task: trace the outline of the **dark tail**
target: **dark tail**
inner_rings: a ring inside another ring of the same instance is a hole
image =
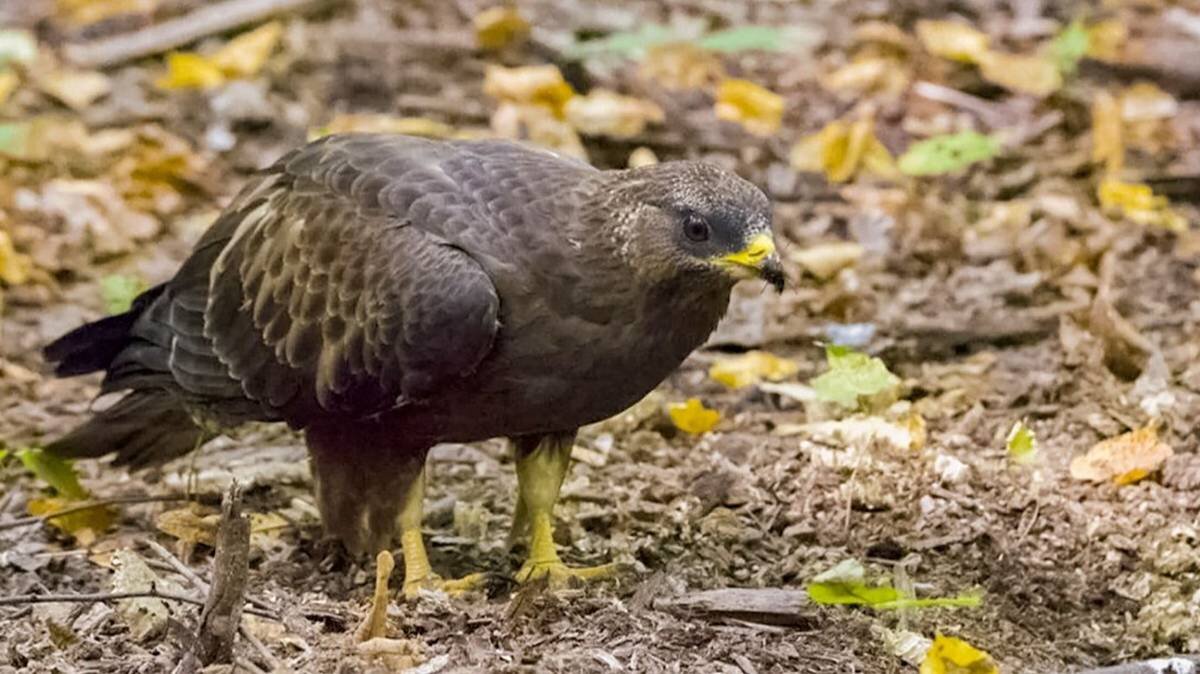
[[[162,390],[134,390],[111,407],[97,414],[65,436],[48,445],[46,451],[65,458],[96,458],[115,453],[114,465],[127,465],[135,469],[164,462],[186,454],[196,448],[205,438],[204,434],[174,396]]]
[[[45,347],[43,353],[57,376],[66,377],[101,371],[106,372],[101,392],[133,389],[124,398],[46,447],[47,451],[68,458],[94,458],[116,453],[115,464],[140,468],[184,455],[197,447],[204,437],[203,432],[170,389],[174,382],[167,369],[171,335],[153,315],[166,309],[165,302],[154,303],[164,293],[165,285],[159,285],[137,296],[129,311],[80,326]]]

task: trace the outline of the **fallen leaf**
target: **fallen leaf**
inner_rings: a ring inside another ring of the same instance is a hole
[[[1063,82],[1062,73],[1054,59],[1038,54],[1013,54],[995,51],[986,51],[977,60],[982,78],[1009,90],[1037,97],[1046,97],[1062,88]]]
[[[60,15],[70,22],[80,26],[88,25],[115,17],[126,15],[151,15],[157,8],[160,0],[55,0]]]
[[[822,280],[829,280],[838,274],[842,270],[853,266],[865,255],[865,250],[861,244],[849,241],[839,241],[813,244],[802,248],[797,247],[789,251],[788,257],[814,276]]]
[[[827,345],[825,349],[829,370],[810,382],[819,399],[849,408],[857,407],[861,398],[873,396],[898,387],[901,380],[888,370],[885,364],[878,358],[869,356],[844,346]]]
[[[1097,482],[1112,481],[1119,485],[1134,483],[1157,471],[1174,452],[1170,446],[1159,440],[1156,428],[1152,425],[1098,442],[1084,455],[1075,457],[1070,463],[1070,475],[1076,479]]]
[[[1038,447],[1036,437],[1032,429],[1027,426],[1023,420],[1014,423],[1006,439],[1006,445],[1007,455],[1010,461],[1019,465],[1028,465],[1034,463],[1038,460]]]
[[[726,79],[718,86],[715,105],[715,114],[720,119],[738,123],[751,133],[762,136],[772,135],[781,126],[784,109],[784,98],[752,82],[741,79]]]
[[[491,117],[490,124],[493,131],[499,137],[526,141],[549,148],[564,155],[586,160],[587,154],[579,134],[571,124],[558,116],[549,108],[539,105],[502,102]]]
[[[753,350],[742,354],[717,360],[709,369],[709,376],[720,383],[732,389],[742,388],[765,380],[777,382],[793,376],[799,371],[799,365],[794,361],[782,358],[765,351]]]
[[[883,92],[891,94],[899,94],[907,88],[911,79],[908,69],[902,61],[892,56],[870,55],[856,58],[849,63],[822,77],[821,82],[826,89],[837,92],[850,91],[858,93]]]
[[[576,94],[571,86],[567,83],[558,67],[551,64],[508,68],[496,65],[490,65],[486,68],[483,87],[484,93],[500,101],[506,101],[543,107],[552,112],[558,119],[563,119],[566,103]]]
[[[668,413],[675,426],[686,433],[698,435],[709,432],[719,423],[721,416],[719,411],[708,408],[697,398],[690,398],[682,403],[671,403],[668,407]]]
[[[919,674],[999,674],[1000,670],[989,654],[974,647],[961,639],[945,636],[938,633],[920,666]]]
[[[29,257],[17,251],[10,237],[6,231],[0,229],[0,282],[10,286],[20,285],[28,281],[33,270],[32,262]]]
[[[155,525],[158,530],[171,536],[188,546],[203,544],[211,547],[215,546],[220,516],[216,513],[195,504],[190,504],[186,507],[162,512],[155,518]]]
[[[926,440],[924,419],[917,414],[898,423],[875,416],[820,421],[801,424],[779,424],[774,431],[774,435],[785,436],[804,435],[819,441],[850,447],[866,447],[875,442],[881,442],[898,451],[909,451],[922,449]]]
[[[0,106],[4,105],[12,94],[17,89],[21,82],[19,75],[13,69],[5,67],[0,67]]]
[[[271,55],[276,50],[283,33],[283,24],[278,21],[272,21],[236,36],[214,53],[210,60],[226,78],[243,78],[257,75],[263,68]]]
[[[966,63],[978,63],[980,59],[989,49],[989,37],[984,33],[961,22],[942,20],[919,20],[916,25],[916,35],[923,47],[930,53],[936,56]]]
[[[792,147],[789,157],[792,167],[799,171],[820,171],[825,173],[827,179],[832,182],[846,182],[861,172],[884,178],[892,178],[898,175],[896,165],[890,153],[874,134],[874,122],[872,117],[866,116],[851,122],[836,120],[828,124],[820,131],[803,138]]]
[[[1180,232],[1186,231],[1188,227],[1186,218],[1171,208],[1167,198],[1154,194],[1150,186],[1138,183],[1128,183],[1106,177],[1098,186],[1098,199],[1102,208],[1109,212],[1122,216],[1140,225],[1160,227],[1171,231]]]
[[[725,72],[720,59],[711,52],[688,42],[672,42],[651,47],[639,65],[639,75],[644,78],[669,89],[697,89],[710,86],[724,78]]]
[[[147,286],[144,280],[139,277],[130,275],[114,274],[100,278],[100,289],[104,302],[106,310],[110,315],[122,313],[129,310],[133,301]]]
[[[168,606],[163,600],[151,597],[122,599],[117,602],[117,612],[128,626],[133,639],[140,642],[160,634],[165,630],[170,613]],[[158,578],[142,558],[130,550],[119,550],[113,554],[112,565],[115,571],[112,582],[112,592],[117,593],[171,591],[177,588],[169,587],[170,581]]]
[[[398,639],[382,637],[375,637],[357,644],[356,651],[362,655],[379,661],[385,668],[381,671],[392,672],[402,672],[415,674],[419,671],[419,667],[425,660],[425,650],[421,643],[412,639]],[[440,671],[441,667],[429,671],[434,672]],[[429,663],[437,662],[436,658]]]
[[[1060,72],[1065,76],[1073,75],[1077,71],[1079,62],[1088,54],[1090,43],[1090,35],[1087,28],[1081,20],[1076,19],[1061,30],[1050,43],[1049,50],[1050,55]]]
[[[498,50],[525,39],[531,30],[528,23],[520,14],[516,8],[503,6],[496,6],[483,11],[474,17],[473,22],[477,44],[483,49]]]
[[[170,52],[166,58],[167,73],[155,81],[156,86],[163,89],[209,89],[221,85],[226,79],[219,67],[208,58],[199,54],[187,52]]]
[[[872,634],[878,636],[887,650],[907,664],[913,666],[920,666],[932,644],[932,640],[914,632],[906,630],[892,630],[879,625],[872,625]]]
[[[941,175],[961,170],[975,163],[989,159],[1000,153],[1003,144],[996,137],[971,130],[932,137],[911,145],[898,160],[898,169],[905,174],[915,176]]]
[[[1103,164],[1107,175],[1114,176],[1121,171],[1124,159],[1123,122],[1120,106],[1115,96],[1101,89],[1094,96],[1091,107],[1092,145],[1092,161],[1098,164]]]
[[[70,461],[63,459],[39,449],[31,448],[16,452],[26,469],[53,488],[58,495],[70,500],[82,500],[87,498],[88,493],[79,482],[75,471]]]
[[[565,118],[579,132],[588,135],[625,139],[638,135],[651,123],[661,123],[664,119],[664,111],[654,103],[640,99],[621,95],[608,89],[596,88],[586,95],[572,97],[566,102],[564,110]]]
[[[813,578],[806,586],[806,592],[814,603],[826,605],[861,605],[883,610],[942,607],[974,607],[982,604],[982,595],[975,593],[965,593],[956,597],[926,598],[904,597],[900,591],[888,583],[867,583],[865,576],[865,569],[859,560],[847,559]]]
[[[97,100],[109,94],[112,88],[111,82],[107,76],[97,71],[91,71],[68,69],[61,69],[36,77],[37,86],[44,92],[62,102],[75,111],[81,111]]]
[[[96,537],[109,529],[116,520],[117,513],[112,507],[98,505],[61,516],[47,519],[47,524],[75,538],[76,544],[87,547],[95,541]],[[61,497],[31,498],[27,505],[27,512],[33,516],[46,516],[78,505],[80,501]]]
[[[1087,27],[1088,41],[1087,56],[1099,60],[1112,62],[1119,61],[1128,38],[1128,29],[1124,20],[1116,18],[1096,22]]]

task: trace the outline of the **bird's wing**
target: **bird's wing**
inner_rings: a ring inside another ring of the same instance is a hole
[[[316,405],[327,411],[364,417],[407,401],[418,401],[454,379],[471,373],[491,349],[498,329],[499,298],[491,280],[474,259],[421,224],[439,202],[454,202],[454,188],[422,152],[433,146],[393,147],[372,157],[369,143],[357,152],[338,145],[308,147],[277,164],[260,182],[244,191],[206,235],[174,281],[171,323],[175,333],[171,361],[174,377],[186,390],[221,397],[234,381],[246,396],[295,423]],[[389,191],[412,191],[421,195],[399,211],[383,195]],[[443,209],[448,217],[470,218],[469,210]]]

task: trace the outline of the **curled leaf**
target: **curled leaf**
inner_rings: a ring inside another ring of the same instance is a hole
[[[823,171],[830,182],[846,182],[859,173],[866,173],[885,178],[891,178],[897,175],[896,165],[890,153],[874,134],[874,119],[868,116],[851,122],[836,120],[828,124],[819,132],[803,138],[790,150],[790,162],[793,168],[799,171]]]
[[[698,435],[711,431],[721,419],[720,411],[708,408],[697,398],[690,398],[682,403],[673,403],[668,406],[668,413],[675,426],[686,433]]]
[[[736,122],[753,134],[767,136],[778,130],[781,124],[784,110],[784,101],[782,97],[759,85],[743,79],[726,79],[719,85],[716,96],[715,113],[719,119]]]
[[[1038,457],[1038,449],[1036,437],[1032,429],[1027,426],[1024,421],[1017,421],[1012,427],[1006,439],[1006,449],[1009,460],[1020,465],[1026,465],[1036,462]]]
[[[1155,427],[1149,426],[1101,441],[1094,446],[1084,455],[1075,457],[1070,464],[1070,473],[1073,478],[1095,482],[1112,481],[1119,485],[1129,484],[1141,480],[1159,469],[1174,452],[1171,447],[1159,439]]]

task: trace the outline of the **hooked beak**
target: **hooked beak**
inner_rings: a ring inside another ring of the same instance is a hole
[[[716,262],[723,267],[735,278],[746,278],[759,277],[771,284],[778,292],[782,292],[785,282],[785,276],[771,234],[761,233],[754,236],[743,249],[717,258]]]

